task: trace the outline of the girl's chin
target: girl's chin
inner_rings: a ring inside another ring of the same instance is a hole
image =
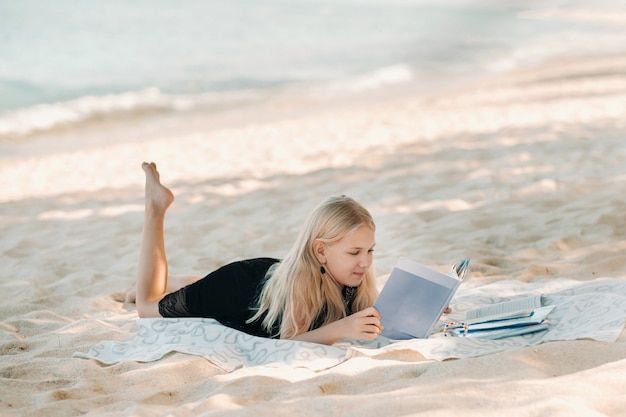
[[[351,275],[347,277],[342,279],[337,279],[335,276],[335,280],[339,285],[343,286],[356,287],[360,285],[363,281],[365,277],[365,274],[351,274]]]
[[[350,286],[359,286],[362,282],[364,278],[365,275],[354,275],[354,273],[351,277],[350,282],[351,283]]]

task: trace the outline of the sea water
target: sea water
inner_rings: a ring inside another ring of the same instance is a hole
[[[170,126],[186,113],[203,118],[233,109],[250,109],[279,97],[287,101],[335,101],[358,95],[362,99],[397,86],[409,86],[411,91],[427,91],[434,86],[525,66],[551,59],[579,54],[624,52],[626,41],[623,28],[624,20],[611,21],[611,16],[621,13],[618,1],[594,2],[594,10],[582,2],[561,1],[361,0],[123,0],[0,0],[0,140],[24,140],[31,136],[62,129],[71,129],[96,120],[131,120],[149,114],[170,119]]]

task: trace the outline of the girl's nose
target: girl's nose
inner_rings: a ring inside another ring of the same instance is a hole
[[[369,267],[372,261],[372,254],[368,252],[369,253],[364,254],[364,256],[360,257],[359,267]]]

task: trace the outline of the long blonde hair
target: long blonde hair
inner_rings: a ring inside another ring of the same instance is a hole
[[[310,330],[321,312],[325,313],[319,325],[329,324],[346,316],[341,290],[333,279],[320,271],[320,264],[314,254],[314,242],[319,241],[329,244],[338,241],[364,225],[375,231],[375,224],[371,215],[364,207],[350,197],[342,196],[334,196],[322,201],[309,215],[297,239],[283,260],[269,271],[270,275],[259,297],[258,311],[249,321],[259,320],[265,314],[262,324],[270,332],[279,326],[281,338],[289,338]],[[374,267],[371,265],[357,291],[351,308],[354,312],[362,310],[372,305],[377,295]]]

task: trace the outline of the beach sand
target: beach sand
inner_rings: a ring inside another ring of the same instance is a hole
[[[123,303],[124,291],[133,285],[142,223],[143,161],[157,161],[162,179],[177,196],[165,222],[171,274],[203,274],[228,261],[255,256],[283,256],[311,207],[328,194],[347,193],[369,208],[377,223],[376,267],[380,286],[400,255],[441,269],[464,256],[472,259],[473,286],[511,279],[534,283],[564,278],[586,281],[601,277],[626,279],[626,59],[614,55],[548,63],[426,97],[404,97],[363,105],[306,112],[265,122],[258,120],[177,135],[152,135],[144,139],[61,149],[51,141],[2,159],[0,166],[0,256],[0,416],[156,416],[296,415],[301,416],[426,416],[565,416],[626,415],[626,333],[613,343],[584,340],[552,342],[515,351],[445,362],[428,361],[413,351],[397,351],[369,358],[359,356],[320,373],[286,366],[244,368],[228,373],[200,357],[175,353],[153,363],[127,362],[109,366],[71,356],[103,340],[127,340],[137,331],[135,306]]]

